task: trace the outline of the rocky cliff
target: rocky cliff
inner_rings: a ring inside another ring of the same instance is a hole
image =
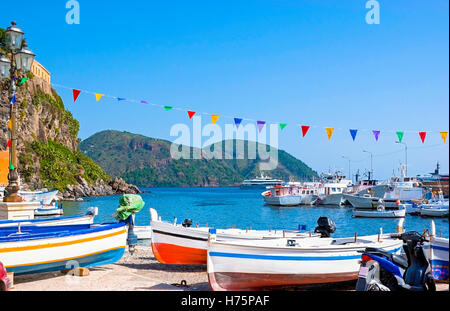
[[[78,148],[80,141],[78,137],[79,123],[64,106],[63,102],[54,89],[47,87],[43,87],[42,80],[28,73],[29,80],[17,88],[15,108],[17,123],[17,135],[18,167],[23,187],[30,189],[59,189],[66,199],[82,196],[96,196],[129,193],[140,193],[137,187],[126,184],[123,180],[113,179],[88,157],[80,152]],[[9,136],[8,122],[10,118],[9,87],[9,81],[0,79],[0,150],[5,150]]]

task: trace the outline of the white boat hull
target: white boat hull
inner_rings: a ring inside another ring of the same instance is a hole
[[[58,194],[58,190],[54,190],[56,191],[44,192],[33,192],[19,191],[18,193],[25,202],[39,202],[43,205],[49,205],[53,202],[52,201],[56,199],[56,195]]]
[[[344,194],[333,194],[320,198],[320,200],[318,202],[319,205],[323,205],[340,206],[342,205],[344,200],[343,195]]]
[[[404,218],[406,214],[406,209],[394,210],[381,210],[383,211],[375,210],[357,210],[357,209],[353,211],[353,215],[354,217],[375,218]]]
[[[346,239],[350,245],[330,245],[332,238],[322,239],[318,238],[306,239],[298,242],[300,246],[287,246],[287,239],[280,239],[273,241],[238,242],[234,241],[210,241],[208,249],[207,268],[209,283],[213,290],[230,290],[234,291],[249,290],[257,290],[281,287],[303,285],[341,282],[355,280],[357,279],[361,254],[357,250],[363,250],[367,247],[381,247],[390,252],[400,252],[402,242],[388,238],[388,236],[382,236],[381,242],[377,242],[378,236],[370,237],[361,237],[357,246],[353,242],[353,238]],[[318,245],[312,246],[317,241]]]
[[[440,237],[431,237],[430,242],[426,242],[424,245],[425,250],[432,267],[433,277],[438,280],[449,280],[449,239]]]
[[[378,204],[378,198],[371,197],[357,196],[353,195],[343,194],[343,198],[351,205],[355,208],[364,209],[369,209],[376,208]]]
[[[269,205],[282,206],[296,206],[302,204],[302,199],[303,199],[302,195],[287,195],[285,196],[263,196],[264,198],[264,202]]]

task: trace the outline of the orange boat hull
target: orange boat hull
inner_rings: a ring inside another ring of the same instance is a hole
[[[159,262],[166,264],[177,264],[192,265],[207,264],[207,249],[199,249],[164,243],[152,243],[152,250],[155,257]]]

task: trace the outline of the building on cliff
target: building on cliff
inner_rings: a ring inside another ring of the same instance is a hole
[[[36,79],[36,83],[41,87],[42,91],[43,91],[48,94],[51,94],[51,75],[50,73],[45,67],[35,60],[34,60],[31,67],[31,72],[34,76],[33,79]]]

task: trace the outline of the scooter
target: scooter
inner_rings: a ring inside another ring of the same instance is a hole
[[[392,254],[381,249],[375,248],[367,248],[363,251],[358,279],[356,286],[356,291],[436,291],[436,287],[434,279],[431,272],[431,267],[426,254],[422,246],[424,242],[428,242],[424,236],[415,231],[411,231],[399,234],[392,234],[391,237],[403,240],[403,248],[406,255],[406,259],[400,255]]]

